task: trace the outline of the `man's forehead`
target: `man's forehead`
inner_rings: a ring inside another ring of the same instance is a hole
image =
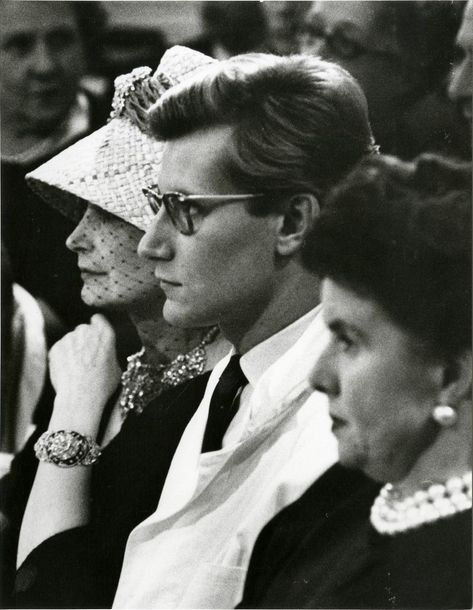
[[[225,167],[233,144],[232,134],[234,130],[229,126],[217,126],[199,130],[167,142],[163,152],[163,158],[159,180],[159,185],[162,190],[177,190],[187,194],[225,193],[232,185],[226,177]]]
[[[2,24],[1,30],[3,34],[7,35],[23,33],[45,31],[53,29],[76,28],[76,20],[71,6],[65,2],[27,2],[7,0],[0,3],[0,16]]]
[[[320,1],[313,2],[308,18],[315,17],[330,24],[339,23],[349,24],[364,29],[369,25],[370,20],[374,15],[376,8],[369,3],[357,3],[356,7],[350,1],[338,1],[328,2]]]
[[[352,33],[366,43],[378,45],[387,50],[397,51],[399,45],[395,31],[391,26],[391,19],[387,19],[385,15],[385,7],[384,3],[356,1],[319,0],[314,3],[306,20],[310,23],[311,19],[319,23],[330,32],[336,27],[340,27],[346,32]]]

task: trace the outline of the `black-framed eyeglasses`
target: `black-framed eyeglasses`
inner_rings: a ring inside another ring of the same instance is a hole
[[[346,59],[355,59],[365,54],[383,56],[392,59],[399,59],[399,57],[395,52],[380,48],[369,46],[362,43],[347,35],[343,28],[336,28],[331,32],[326,31],[323,27],[313,23],[307,23],[301,27],[301,38],[303,42],[311,41],[318,39],[324,42],[330,56]]]
[[[188,195],[178,192],[171,192],[161,193],[159,189],[158,185],[150,185],[142,189],[143,194],[147,197],[148,202],[154,214],[157,214],[163,206],[175,227],[183,234],[188,236],[195,233],[194,218],[196,214],[194,207],[200,203],[234,203],[250,199],[261,198],[265,196],[263,193],[210,195]]]

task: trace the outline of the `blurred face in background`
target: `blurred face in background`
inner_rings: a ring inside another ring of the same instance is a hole
[[[140,259],[137,254],[137,246],[143,234],[141,230],[96,206],[89,205],[83,217],[66,242],[66,246],[78,255],[78,265],[83,283],[81,297],[87,305],[127,311],[146,318],[151,316],[160,317],[164,300],[164,295],[154,274],[154,265],[152,261]]]
[[[459,105],[462,113],[468,120],[471,127],[472,118],[473,60],[473,0],[469,0],[464,12],[462,24],[457,36],[456,43],[460,53],[460,57],[456,65],[453,70],[449,90],[450,97]]]
[[[54,129],[66,116],[76,96],[78,84],[85,70],[85,58],[81,40],[74,13],[70,2],[23,2],[7,0],[0,5],[1,28],[0,33],[1,55],[1,94],[2,112],[4,120],[12,120],[18,124],[19,129],[36,133],[47,133]]]
[[[305,25],[301,39],[301,52],[310,53],[335,62],[351,73],[360,82],[368,101],[370,118],[378,135],[383,128],[383,123],[390,120],[411,89],[416,86],[416,72],[414,67],[405,65],[399,43],[392,30],[390,20],[386,18],[383,2],[359,2],[322,1],[313,3],[305,21]]]
[[[263,3],[263,8],[265,9],[268,20],[268,24],[271,34],[271,42],[273,47],[278,54],[287,54],[294,53],[298,51],[300,32],[307,12],[310,8],[311,3],[304,0],[280,0],[276,2]]]

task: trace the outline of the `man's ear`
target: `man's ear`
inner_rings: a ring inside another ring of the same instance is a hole
[[[281,217],[281,222],[277,239],[277,251],[280,255],[285,256],[291,255],[299,251],[305,239],[312,228],[314,223],[320,212],[320,206],[317,197],[311,193],[300,193],[291,196],[286,203],[284,213]]]
[[[457,356],[450,358],[445,366],[442,387],[439,392],[438,400],[439,404],[444,404],[449,405],[453,408],[461,403],[466,399],[471,399],[472,383],[472,350],[466,349]]]

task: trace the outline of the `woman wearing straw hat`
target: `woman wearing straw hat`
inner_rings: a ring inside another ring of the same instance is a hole
[[[74,485],[82,501],[50,508],[64,514],[63,529],[82,526],[48,540],[38,548],[17,580],[18,590],[34,596],[33,606],[96,607],[111,605],[127,537],[132,528],[155,509],[168,467],[181,433],[201,400],[207,379],[205,374],[230,348],[215,328],[186,331],[169,327],[161,317],[163,294],[153,273],[154,266],[138,258],[136,247],[151,215],[141,190],[143,184],[154,181],[162,153],[162,145],[146,134],[146,111],[164,91],[213,61],[200,53],[177,47],[166,53],[155,74],[148,68],[139,68],[117,79],[111,119],[107,125],[69,148],[27,176],[29,185],[49,203],[67,215],[82,219],[67,240],[67,247],[77,253],[83,282],[82,297],[89,305],[120,308],[129,314],[143,343],[143,350],[128,358],[128,367],[121,377],[115,356],[113,330],[102,315],[94,315],[90,325],[81,325],[54,348],[50,355],[51,377],[57,396],[49,427],[56,432],[45,432],[29,442],[30,458],[33,441],[40,464],[38,477],[60,474],[51,485]],[[74,363],[79,358],[92,369],[100,368],[104,372],[97,383],[105,385],[112,397],[107,405],[82,405],[76,410],[59,397],[81,396],[80,384],[87,381],[74,375]],[[52,571],[58,584],[60,573],[66,574],[67,587],[55,586],[53,592],[28,593],[23,581],[31,563]],[[25,516],[25,528],[29,549],[37,545],[38,519],[33,492]],[[81,586],[75,588],[71,582],[71,566],[62,558],[61,545],[77,548],[75,569]],[[58,386],[58,369],[69,371],[67,388]],[[71,466],[90,466],[101,457],[95,468],[65,468]],[[102,455],[97,442],[106,447]],[[20,564],[24,558],[20,541]],[[29,482],[36,469],[31,466]],[[19,603],[28,607],[27,599]]]

